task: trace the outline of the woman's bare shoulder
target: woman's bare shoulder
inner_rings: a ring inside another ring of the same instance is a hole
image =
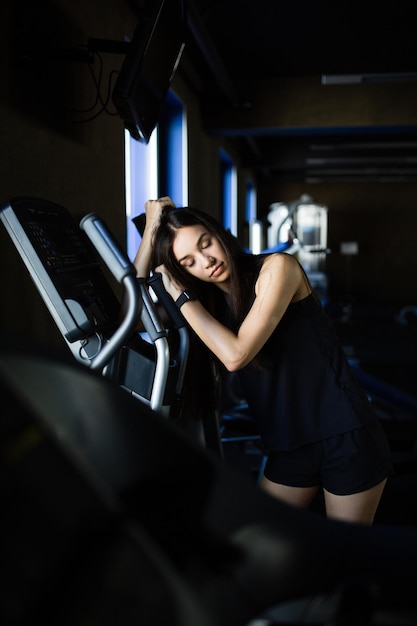
[[[286,253],[274,253],[265,258],[257,282],[257,293],[263,290],[268,291],[269,289],[281,291],[284,290],[290,294],[290,299],[307,295],[309,291],[302,269],[297,259],[293,256]]]
[[[265,270],[269,270],[288,269],[293,268],[299,270],[299,263],[295,257],[287,253],[277,252],[278,253],[273,253],[266,256],[263,262],[261,271]]]

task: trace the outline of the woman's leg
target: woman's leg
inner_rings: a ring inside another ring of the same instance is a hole
[[[375,486],[365,491],[348,495],[336,495],[324,490],[325,505],[327,517],[343,521],[368,525],[372,525],[386,482],[386,479]]]
[[[290,505],[305,509],[307,509],[316,495],[319,489],[319,486],[309,487],[304,488],[298,487],[293,487],[273,482],[264,476],[263,477],[260,486],[266,493]]]
[[[326,512],[328,518],[343,521],[368,525],[372,525],[386,483],[386,479],[377,485],[365,491],[354,494],[340,496],[331,493],[324,489],[324,493]],[[270,495],[290,505],[305,509],[309,507],[319,490],[319,486],[305,488],[293,487],[273,482],[268,479],[264,476],[260,484],[261,488]]]

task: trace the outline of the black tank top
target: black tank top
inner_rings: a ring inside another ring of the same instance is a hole
[[[300,301],[290,304],[275,330],[256,358],[260,366],[250,364],[237,373],[251,413],[255,420],[264,444],[268,450],[289,450],[357,428],[366,423],[375,422],[377,418],[365,393],[351,368],[332,324],[314,293]]]

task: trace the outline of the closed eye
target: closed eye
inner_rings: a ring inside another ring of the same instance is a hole
[[[205,232],[200,235],[196,244],[196,248],[200,250],[204,250],[208,248],[213,245],[212,238],[208,236],[207,232]],[[195,263],[195,258],[191,255],[187,255],[177,260],[181,266],[187,268],[191,268]]]
[[[186,259],[181,260],[181,266],[186,267],[188,268],[193,266],[195,261],[194,260],[194,259],[190,257],[184,258]]]

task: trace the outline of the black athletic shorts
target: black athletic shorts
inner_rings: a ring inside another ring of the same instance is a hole
[[[376,485],[393,473],[390,450],[384,430],[380,423],[365,425],[360,428],[314,443],[289,451],[272,451],[269,455],[266,464],[264,474],[271,481],[289,486],[302,487],[322,486],[331,493],[337,495],[347,495],[364,491]]]

